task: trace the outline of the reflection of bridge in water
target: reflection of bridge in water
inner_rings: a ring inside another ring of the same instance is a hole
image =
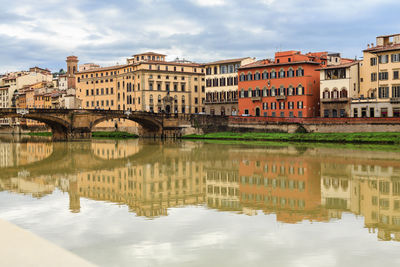
[[[42,185],[43,194],[49,194],[57,187],[69,193],[71,211],[80,212],[81,198],[105,201],[126,205],[139,216],[155,217],[167,214],[170,207],[186,205],[205,205],[216,210],[240,213],[251,215],[261,212],[268,214],[276,214],[277,221],[288,223],[296,223],[304,220],[315,221],[327,221],[340,219],[344,211],[364,216],[365,226],[372,232],[376,232],[381,240],[400,240],[400,162],[399,153],[355,151],[343,149],[330,149],[320,148],[304,149],[292,147],[274,148],[253,148],[246,146],[225,146],[186,142],[165,144],[155,143],[145,143],[136,140],[125,143],[102,141],[97,142],[54,143],[52,155],[34,164],[23,165],[26,175],[21,174],[21,167],[4,168],[1,173],[0,188],[21,193],[30,191],[17,187],[30,186],[32,194],[40,198],[40,194],[33,194],[33,185]]]

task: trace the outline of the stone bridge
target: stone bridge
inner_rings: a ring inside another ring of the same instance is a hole
[[[53,135],[53,140],[57,141],[60,140],[85,139],[90,138],[92,130],[96,125],[104,121],[115,119],[127,119],[138,123],[141,127],[141,135],[147,137],[173,137],[180,136],[182,128],[191,127],[191,115],[187,114],[165,114],[135,111],[105,110],[64,109],[30,109],[4,108],[0,110],[0,118],[22,118],[34,120],[45,123],[51,128]]]

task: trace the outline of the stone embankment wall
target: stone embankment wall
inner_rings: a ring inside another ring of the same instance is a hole
[[[284,132],[288,133],[303,132],[314,132],[323,133],[346,132],[400,132],[400,118],[276,118],[254,117],[240,117],[234,116],[230,117],[210,116],[198,116],[192,118],[191,127],[184,130],[185,134],[194,133],[200,134],[214,132],[222,132],[226,131],[233,132]]]

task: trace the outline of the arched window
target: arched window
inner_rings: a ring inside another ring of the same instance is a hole
[[[245,75],[246,74],[242,73],[240,75],[240,81],[245,81]]]
[[[161,103],[161,95],[158,95],[158,103]]]
[[[281,68],[279,72],[279,78],[284,78],[285,76],[285,72],[283,68]]]
[[[304,76],[304,69],[300,67],[296,70],[296,76]]]
[[[329,99],[330,97],[330,93],[328,88],[326,88],[325,90],[324,88],[323,97],[325,99]]]
[[[339,93],[337,88],[334,88],[331,94],[331,98],[336,99],[339,97]]]
[[[252,97],[253,95],[252,94],[252,90],[250,87],[248,90],[248,97]]]
[[[279,89],[279,94],[280,96],[284,96],[285,94],[285,89],[283,85],[281,85]]]
[[[277,94],[276,90],[277,91],[275,87],[273,85],[271,91],[271,96],[276,96],[276,92]]]
[[[276,78],[276,74],[275,70],[272,70],[270,74],[270,78],[272,79]]]
[[[182,96],[182,104],[185,104],[185,96]]]
[[[265,86],[263,89],[263,96],[266,97],[267,97],[267,89]]]
[[[294,71],[292,67],[290,67],[287,73],[289,74],[286,76],[290,77],[294,77]]]
[[[347,98],[348,96],[348,94],[346,88],[342,88],[342,90],[340,92],[340,98]]]
[[[175,94],[174,99],[174,103],[177,104],[178,102],[177,96]]]
[[[261,73],[257,72],[255,74],[255,79],[253,80],[260,80],[260,74]]]
[[[261,96],[261,92],[259,88],[257,86],[254,92],[254,96],[258,97]]]
[[[252,80],[252,74],[249,72],[247,75],[247,80],[250,81]]]
[[[301,86],[303,85],[299,85],[296,89],[296,95],[303,95],[304,93],[304,87]]]
[[[241,89],[240,97],[243,98],[245,97],[245,93],[244,89]]]
[[[265,70],[262,74],[262,78],[263,80],[268,79],[268,72],[266,71]]]
[[[288,88],[288,95],[290,96],[294,95],[294,90],[292,85],[291,84]]]

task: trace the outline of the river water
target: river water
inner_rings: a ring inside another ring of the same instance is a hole
[[[211,142],[128,140],[93,140],[89,142],[52,143],[46,138],[18,138],[3,136],[0,140],[0,217],[34,233],[100,266],[385,266],[400,266],[400,149],[393,147],[318,145],[305,145]]]

